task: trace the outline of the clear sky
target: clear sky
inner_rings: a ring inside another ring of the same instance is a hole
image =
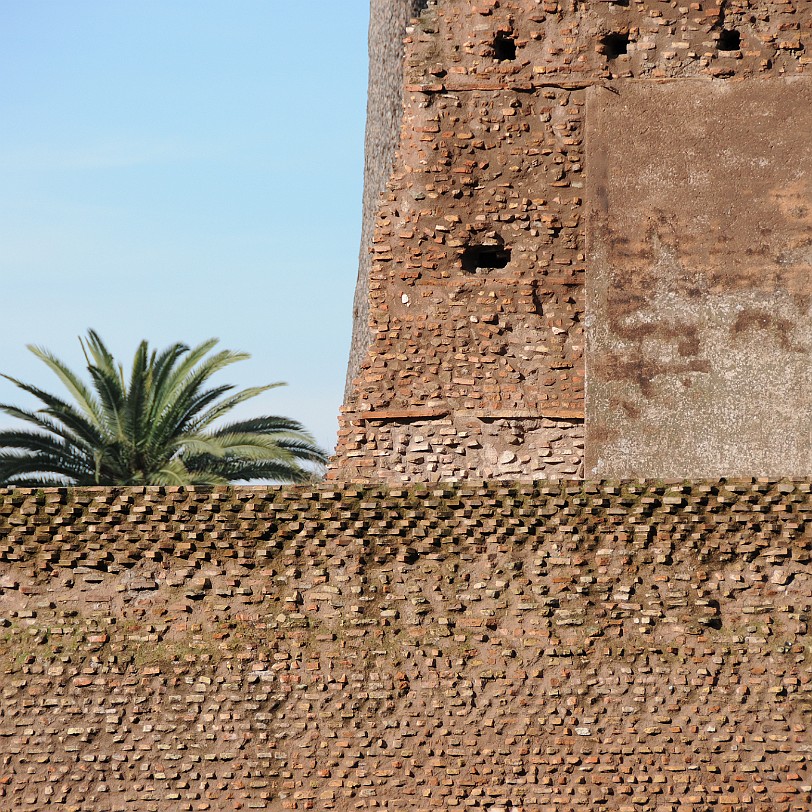
[[[61,384],[24,346],[29,343],[47,346],[78,370],[84,366],[77,336],[94,327],[127,364],[142,337],[160,349],[178,340],[189,344],[219,336],[222,347],[250,352],[252,357],[214,380],[246,386],[285,380],[289,385],[254,400],[238,414],[277,414],[300,419],[324,447],[333,448],[347,360],[360,231],[367,54],[368,0],[285,2],[269,0],[0,0],[0,345],[0,371],[62,394]],[[31,406],[37,403],[0,378],[0,402]]]

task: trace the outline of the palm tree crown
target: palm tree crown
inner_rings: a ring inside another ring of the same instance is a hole
[[[283,383],[235,391],[229,384],[205,388],[209,378],[223,368],[250,356],[225,350],[209,354],[218,342],[213,338],[193,348],[177,342],[161,352],[151,351],[144,340],[136,351],[129,380],[95,331],[89,331],[87,339],[80,339],[91,381],[89,386],[55,356],[43,348],[28,346],[60,379],[75,402],[69,402],[16,379],[3,376],[44,404],[35,412],[0,403],[1,411],[36,427],[0,431],[0,484],[21,486],[164,485],[212,485],[259,479],[300,483],[316,477],[327,457],[298,422],[282,417],[264,416],[213,427],[214,422],[239,404]]]

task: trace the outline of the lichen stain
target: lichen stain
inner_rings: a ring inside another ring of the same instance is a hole
[[[655,379],[661,376],[677,377],[690,373],[711,373],[710,360],[695,358],[681,362],[673,361],[657,361],[644,357],[639,349],[635,349],[633,352],[622,358],[616,353],[608,353],[598,358],[594,366],[594,373],[605,380],[618,381],[628,381],[638,386],[642,395],[649,400],[657,396]]]
[[[782,349],[788,352],[805,353],[807,349],[791,341],[795,324],[787,318],[777,316],[765,310],[750,308],[739,313],[735,321],[730,328],[730,335],[736,337],[757,331],[766,331],[772,335]]]

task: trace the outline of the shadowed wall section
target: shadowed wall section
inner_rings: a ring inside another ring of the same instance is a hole
[[[368,348],[370,339],[368,319],[370,253],[375,213],[394,164],[396,148],[399,142],[402,112],[404,40],[408,21],[425,6],[425,0],[371,0],[369,36],[369,73],[366,132],[362,230],[358,277],[353,309],[353,334],[348,367],[345,397],[349,392],[360,363]]]

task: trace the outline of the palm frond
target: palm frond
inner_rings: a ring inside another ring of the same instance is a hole
[[[229,480],[215,472],[207,470],[193,471],[188,469],[180,459],[174,459],[155,474],[154,484],[167,485],[193,485],[204,486],[225,485],[229,484]]]
[[[199,431],[206,428],[229,411],[244,402],[272,389],[287,385],[284,383],[278,382],[272,384],[248,388],[224,399],[210,409],[197,416],[189,426],[189,431]],[[285,418],[277,418],[282,420]]]
[[[127,485],[216,485],[258,479],[301,483],[319,475],[327,457],[298,421],[272,415],[246,419],[216,427],[216,422],[237,406],[283,383],[237,390],[232,385],[206,386],[212,375],[249,355],[227,350],[212,352],[218,341],[213,338],[192,348],[177,342],[159,353],[150,350],[146,340],[139,343],[128,376],[96,332],[91,329],[81,343],[91,383],[85,383],[49,351],[35,346],[30,349],[58,375],[76,404],[9,377],[19,388],[39,399],[44,407],[34,412],[0,403],[1,411],[32,426],[33,430],[0,431],[0,483],[21,485],[25,483]]]
[[[48,487],[63,488],[75,487],[77,483],[69,478],[44,473],[39,476],[33,476],[21,475],[5,482],[3,486],[10,487],[33,488],[44,488]]]
[[[217,444],[224,454],[252,459],[292,459],[292,454],[284,448],[271,437],[261,434],[238,434],[234,433],[215,437],[211,436],[210,441]]]
[[[304,438],[295,436],[280,438],[263,434],[240,434],[234,433],[214,436],[210,439],[219,443],[225,454],[254,460],[263,459],[309,459],[315,462],[326,462],[326,456],[322,450]]]
[[[150,434],[150,444],[159,447],[166,445],[171,439],[194,433],[189,429],[189,423],[193,418],[197,408],[203,408],[234,387],[225,385],[203,393],[197,393],[195,385],[188,385],[161,415],[156,421]],[[192,382],[197,384],[198,389],[201,382]]]
[[[298,459],[325,465],[329,459],[329,455],[322,449],[309,440],[293,438],[279,438],[277,441],[280,447],[289,452]]]
[[[55,420],[51,418],[54,413],[52,409],[48,409],[37,412],[32,412],[8,405],[0,404],[0,410],[12,417],[22,420],[78,446],[85,446],[89,448],[105,445],[105,438],[99,434],[69,408],[60,413]]]
[[[45,363],[59,378],[79,405],[80,408],[97,427],[101,427],[102,415],[98,401],[82,380],[58,358],[48,350],[34,345],[28,345],[28,350]],[[21,383],[8,377],[18,386],[25,387]]]
[[[23,430],[6,430],[0,432],[0,449],[17,449],[35,454],[44,453],[58,455],[64,453],[86,462],[92,458],[89,454],[87,449],[57,438],[51,435],[38,432]]]
[[[68,456],[58,453],[43,452],[34,453],[12,454],[5,452],[0,452],[0,484],[7,484],[16,477],[23,475],[55,474],[70,478],[74,484],[94,484],[89,479],[89,473],[86,467],[79,461],[75,461]]]
[[[208,437],[204,435],[195,435],[191,436],[182,436],[177,439],[175,447],[180,456],[184,457],[188,455],[210,455],[216,457],[220,457],[224,455],[226,451],[225,447],[216,438]]]
[[[83,348],[90,352],[93,362],[88,364],[88,370],[96,368],[107,378],[110,386],[117,390],[113,399],[119,403],[126,398],[126,387],[122,367],[117,362],[100,337],[94,330],[89,330],[86,343],[80,338]]]
[[[212,338],[191,349],[182,345],[183,349],[172,361],[162,378],[162,386],[160,390],[156,390],[156,401],[155,406],[157,414],[162,414],[168,407],[170,403],[177,395],[182,383],[202,358],[218,343],[218,339]]]
[[[185,464],[189,470],[195,472],[199,470],[218,475],[230,482],[246,482],[254,480],[266,480],[274,482],[303,483],[319,478],[321,471],[317,468],[312,471],[301,466],[280,460],[250,460],[231,458],[198,457],[187,459]]]
[[[214,436],[229,433],[254,433],[275,434],[281,432],[298,433],[307,438],[312,439],[300,422],[292,419],[275,416],[262,416],[240,420],[219,426],[211,432]]]
[[[165,395],[169,378],[176,364],[181,356],[189,351],[189,347],[185,344],[175,343],[159,354],[152,363],[152,373],[149,420],[151,425],[156,422],[165,406],[163,399]]]
[[[149,376],[149,354],[147,342],[142,341],[135,354],[129,383],[123,408],[123,416],[122,425],[125,436],[129,438],[131,444],[136,451],[141,448],[145,438],[147,418],[147,403],[149,399],[149,389],[150,385]]]
[[[105,429],[108,435],[120,441],[124,438],[123,416],[122,412],[126,401],[126,394],[121,388],[117,370],[113,369],[92,365],[87,368],[98,395],[104,419]]]

